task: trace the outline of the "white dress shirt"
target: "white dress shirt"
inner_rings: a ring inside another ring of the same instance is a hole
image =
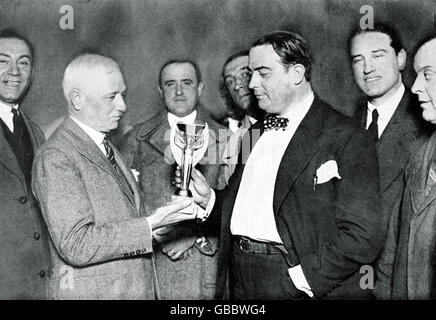
[[[395,93],[386,101],[382,105],[376,106],[368,102],[367,107],[367,116],[366,129],[368,129],[372,121],[372,113],[374,109],[377,109],[379,116],[377,123],[378,127],[378,137],[380,138],[383,132],[387,126],[394,113],[400,102],[405,92],[405,87],[401,82],[401,85]]]
[[[13,120],[13,114],[11,111],[12,108],[18,110],[18,104],[17,104],[12,107],[0,101],[0,117],[12,133],[14,129]]]
[[[308,96],[303,99],[300,104],[296,106],[283,115],[289,119],[288,125],[286,130],[269,130],[264,132],[255,145],[249,157],[245,166],[232,214],[230,228],[233,235],[245,236],[255,240],[280,243],[282,242],[277,230],[273,209],[273,202],[275,183],[278,170],[280,164],[284,153],[299,125],[307,113],[314,99],[312,91]]]
[[[169,112],[167,114],[168,121],[171,128],[172,128],[179,122],[185,123],[188,124],[194,124],[197,114],[197,110],[194,110],[194,111],[187,115],[183,117],[179,117]]]
[[[236,165],[238,161],[238,157],[240,150],[241,141],[244,134],[248,131],[249,127],[257,122],[257,120],[247,115],[242,122],[242,126],[237,128],[239,129],[233,132],[224,148],[223,156],[222,160],[223,164],[223,175],[226,185],[228,184],[228,180],[234,172]]]
[[[76,119],[72,116],[70,114],[70,118],[80,126],[94,142],[103,153],[106,157],[107,156],[105,146],[104,148],[103,141],[105,137],[105,134],[96,130],[92,128],[80,121]]]

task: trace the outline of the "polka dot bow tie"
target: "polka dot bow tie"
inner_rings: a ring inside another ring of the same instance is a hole
[[[283,130],[285,130],[288,124],[289,120],[288,118],[282,117],[275,115],[267,115],[264,120],[263,125],[265,130],[269,130],[273,129],[277,130],[281,128]]]

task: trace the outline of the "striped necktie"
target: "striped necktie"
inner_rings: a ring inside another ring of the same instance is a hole
[[[113,150],[109,144],[108,139],[107,141],[106,135],[103,140],[103,144],[106,151],[106,156],[107,158],[111,164],[116,170],[117,167],[116,161],[115,159]]]

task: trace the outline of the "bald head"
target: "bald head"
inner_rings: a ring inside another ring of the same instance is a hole
[[[75,58],[67,67],[65,71],[62,85],[65,97],[68,103],[69,110],[69,114],[89,126],[101,132],[107,132],[118,127],[118,123],[122,115],[126,110],[126,106],[124,99],[126,92],[126,87],[122,73],[117,63],[113,60],[107,57],[96,54],[84,54]]]

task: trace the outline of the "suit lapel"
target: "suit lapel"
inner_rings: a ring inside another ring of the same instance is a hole
[[[23,186],[24,189],[27,190],[27,186],[26,184],[24,175],[18,163],[18,161],[14,153],[4,135],[3,129],[0,125],[0,162],[12,173],[17,176]]]
[[[278,213],[283,201],[295,182],[301,172],[309,162],[314,154],[318,149],[318,144],[316,138],[319,134],[321,125],[323,107],[316,96],[314,101],[308,112],[300,124],[285,151],[278,170],[275,186],[273,205],[274,212]]]
[[[166,117],[166,113],[162,113],[162,117],[157,129],[150,137],[149,141],[151,145],[155,147],[161,154],[165,154],[165,152],[169,144],[170,136],[170,126]]]
[[[14,174],[18,177],[24,189],[28,192],[27,188],[27,184],[23,173],[19,165],[16,157],[4,135],[3,129],[4,128],[0,127],[0,161]],[[24,112],[20,110],[23,119],[30,136],[33,149],[35,155],[40,145],[32,126],[31,127],[30,122]]]
[[[127,168],[121,155],[114,145],[113,147],[112,143],[110,143],[110,144],[114,152],[114,156],[118,166],[120,169],[130,187],[133,192],[134,197],[134,201],[139,213],[140,205],[140,201],[139,192],[137,187],[136,182],[130,170]],[[122,185],[126,194],[130,197],[130,192],[128,192],[125,188],[123,183]]]
[[[412,204],[414,209],[414,212],[418,215],[436,199],[436,184],[433,185],[427,195],[425,195],[428,175],[430,169],[433,164],[433,159],[436,159],[436,134],[433,134],[431,138],[427,144],[425,149],[421,150],[420,155],[417,159],[422,159],[418,168],[414,168],[413,177],[411,183]]]
[[[401,100],[397,108],[380,138],[377,142],[376,146],[380,168],[380,184],[381,192],[384,192],[392,183],[406,166],[409,159],[410,153],[408,149],[410,144],[415,137],[415,132],[416,130],[410,118],[408,108],[409,104],[410,94],[406,91]]]
[[[70,134],[74,136],[72,141],[76,146],[80,154],[97,166],[115,178],[118,183],[128,198],[131,202],[136,208],[137,202],[136,204],[134,196],[128,188],[124,182],[123,184],[119,175],[98,147],[85,131],[82,130],[72,119],[68,117],[64,124],[65,128]],[[118,153],[118,160],[121,160],[121,155],[120,157]],[[114,150],[114,156],[116,149],[111,145]],[[122,159],[120,162],[123,163]]]

